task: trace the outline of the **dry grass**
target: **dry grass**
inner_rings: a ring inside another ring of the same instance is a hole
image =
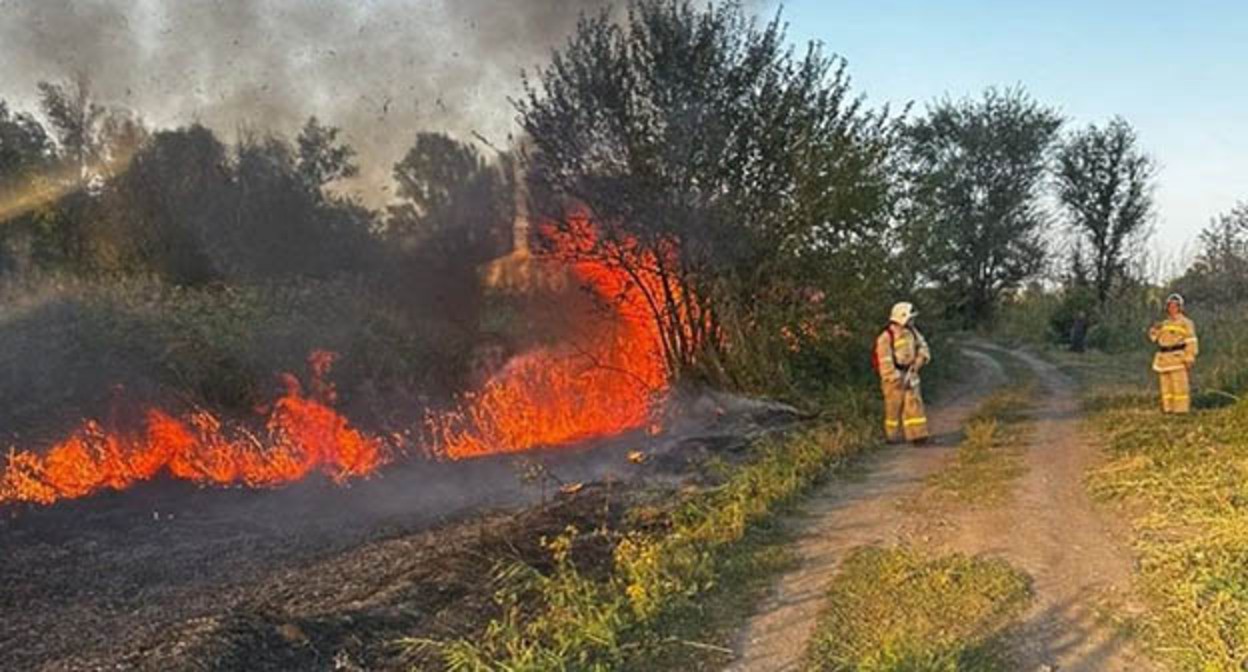
[[[1089,387],[1087,403],[1092,425],[1104,438],[1106,461],[1091,473],[1087,484],[1096,498],[1117,503],[1116,510],[1131,521],[1138,571],[1138,587],[1149,608],[1142,625],[1143,638],[1157,658],[1178,670],[1238,672],[1248,668],[1248,485],[1248,402],[1228,403],[1227,394],[1239,394],[1247,369],[1242,358],[1248,329],[1241,321],[1237,330],[1234,324],[1221,324],[1201,335],[1208,352],[1197,365],[1197,411],[1186,417],[1164,416],[1158,411],[1153,381],[1144,382],[1147,353],[1079,362],[1078,372]]]
[[[935,556],[913,549],[868,547],[857,550],[845,562],[827,594],[828,607],[822,617],[808,656],[807,668],[813,672],[958,671],[1007,669],[999,641],[1005,630],[1031,598],[1030,579],[1001,560],[971,558],[958,554]]]

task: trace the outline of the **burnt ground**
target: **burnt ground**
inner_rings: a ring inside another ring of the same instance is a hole
[[[627,436],[585,447],[453,463],[416,462],[392,467],[373,479],[342,488],[317,477],[281,490],[205,489],[166,480],[48,508],[0,509],[0,670],[120,670],[409,669],[420,662],[394,643],[405,636],[452,636],[481,621],[494,608],[483,582],[497,558],[510,556],[539,564],[546,555],[539,538],[558,534],[570,523],[584,530],[611,524],[627,503],[642,498],[664,501],[681,484],[701,477],[696,465],[705,456],[742,454],[749,436],[794,422],[795,417],[774,406],[716,399],[666,437]],[[559,494],[559,483],[592,483],[573,496]],[[639,448],[650,458],[639,466],[626,455]]]

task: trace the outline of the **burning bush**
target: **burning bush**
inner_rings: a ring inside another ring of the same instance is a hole
[[[869,112],[850,93],[844,64],[812,48],[800,59],[787,49],[780,19],[759,28],[732,2],[703,9],[683,0],[636,0],[622,26],[606,13],[584,21],[550,66],[536,74],[519,106],[522,125],[532,140],[529,183],[536,211],[568,234],[576,228],[579,214],[588,214],[601,234],[573,252],[582,260],[618,269],[642,298],[640,306],[656,326],[666,367],[673,373],[740,387],[787,380],[783,358],[749,356],[753,349],[784,355],[783,328],[800,329],[801,314],[794,323],[774,322],[776,301],[797,306],[812,286],[830,296],[863,294],[863,288],[887,289],[881,260],[892,192],[886,168],[897,126],[888,115]],[[859,323],[855,305],[841,302],[822,306],[842,327]],[[848,344],[852,328],[823,334]],[[747,372],[749,365],[767,366],[766,373]]]

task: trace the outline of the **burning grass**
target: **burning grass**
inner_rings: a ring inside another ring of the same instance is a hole
[[[539,263],[563,263],[590,295],[594,306],[606,306],[606,311],[587,311],[571,338],[516,356],[477,391],[463,396],[456,408],[429,414],[427,421],[433,452],[456,459],[566,445],[643,428],[654,428],[669,384],[658,327],[632,277],[622,268],[598,257],[585,258],[584,247],[596,245],[588,221],[564,234],[551,229],[552,258]],[[270,405],[262,432],[222,420],[218,415],[199,409],[179,417],[154,407],[143,410],[139,429],[130,431],[88,420],[67,438],[44,450],[11,450],[0,478],[0,503],[27,502],[42,504],[88,496],[104,489],[120,490],[163,473],[200,484],[272,487],[296,481],[319,469],[337,481],[373,475],[393,454],[379,437],[357,430],[333,408],[337,391],[324,379],[336,355],[318,350],[309,358],[309,393],[294,376],[283,376],[287,392]],[[619,245],[615,256],[642,254],[626,245]]]
[[[129,433],[90,421],[68,438],[42,453],[11,450],[0,478],[0,503],[25,502],[44,504],[85,497],[105,489],[121,490],[166,472],[173,477],[202,484],[271,487],[299,480],[318,469],[338,481],[370,475],[387,460],[382,442],[351,427],[346,419],[330,407],[336,396],[332,385],[324,381],[335,355],[320,350],[309,357],[310,384],[308,393],[294,376],[286,375],[287,393],[273,403],[261,436],[250,432],[244,426],[231,426],[202,409],[179,419],[159,409],[146,410],[143,431]]]
[[[497,453],[519,452],[542,446],[555,446],[652,426],[669,384],[658,325],[647,305],[643,291],[625,269],[607,260],[614,256],[632,257],[643,253],[624,245],[612,246],[606,255],[590,255],[586,250],[596,246],[595,232],[586,220],[564,232],[549,226],[544,234],[553,248],[549,258],[531,263],[564,263],[581,286],[590,294],[594,305],[607,308],[607,313],[584,314],[567,342],[542,347],[513,359],[477,392],[465,396],[457,409],[430,417],[428,424],[440,451],[454,459]]]

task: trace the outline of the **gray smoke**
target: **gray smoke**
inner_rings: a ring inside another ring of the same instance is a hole
[[[98,99],[140,112],[149,124],[158,127],[199,121],[229,138],[242,127],[292,134],[311,113],[344,129],[345,139],[358,149],[364,170],[356,185],[372,203],[382,200],[392,165],[410,145],[417,130],[441,130],[469,140],[474,131],[502,145],[514,128],[514,112],[506,98],[519,92],[521,70],[537,67],[574,29],[579,16],[614,4],[611,0],[0,0],[0,98],[32,110],[37,82],[86,74]],[[755,0],[750,9],[762,9],[768,2]]]
[[[346,139],[359,150],[365,169],[361,184],[380,185],[419,129],[446,130],[466,139],[474,131],[503,144],[512,127],[513,112],[506,98],[518,92],[520,70],[537,65],[574,27],[580,12],[600,10],[609,0],[523,0],[375,0],[360,2],[317,0],[226,0],[183,2],[148,0],[0,0],[0,97],[32,109],[36,83],[85,73],[100,100],[140,111],[151,125],[160,126],[200,121],[229,137],[242,126],[291,133],[311,114],[345,129]]]

